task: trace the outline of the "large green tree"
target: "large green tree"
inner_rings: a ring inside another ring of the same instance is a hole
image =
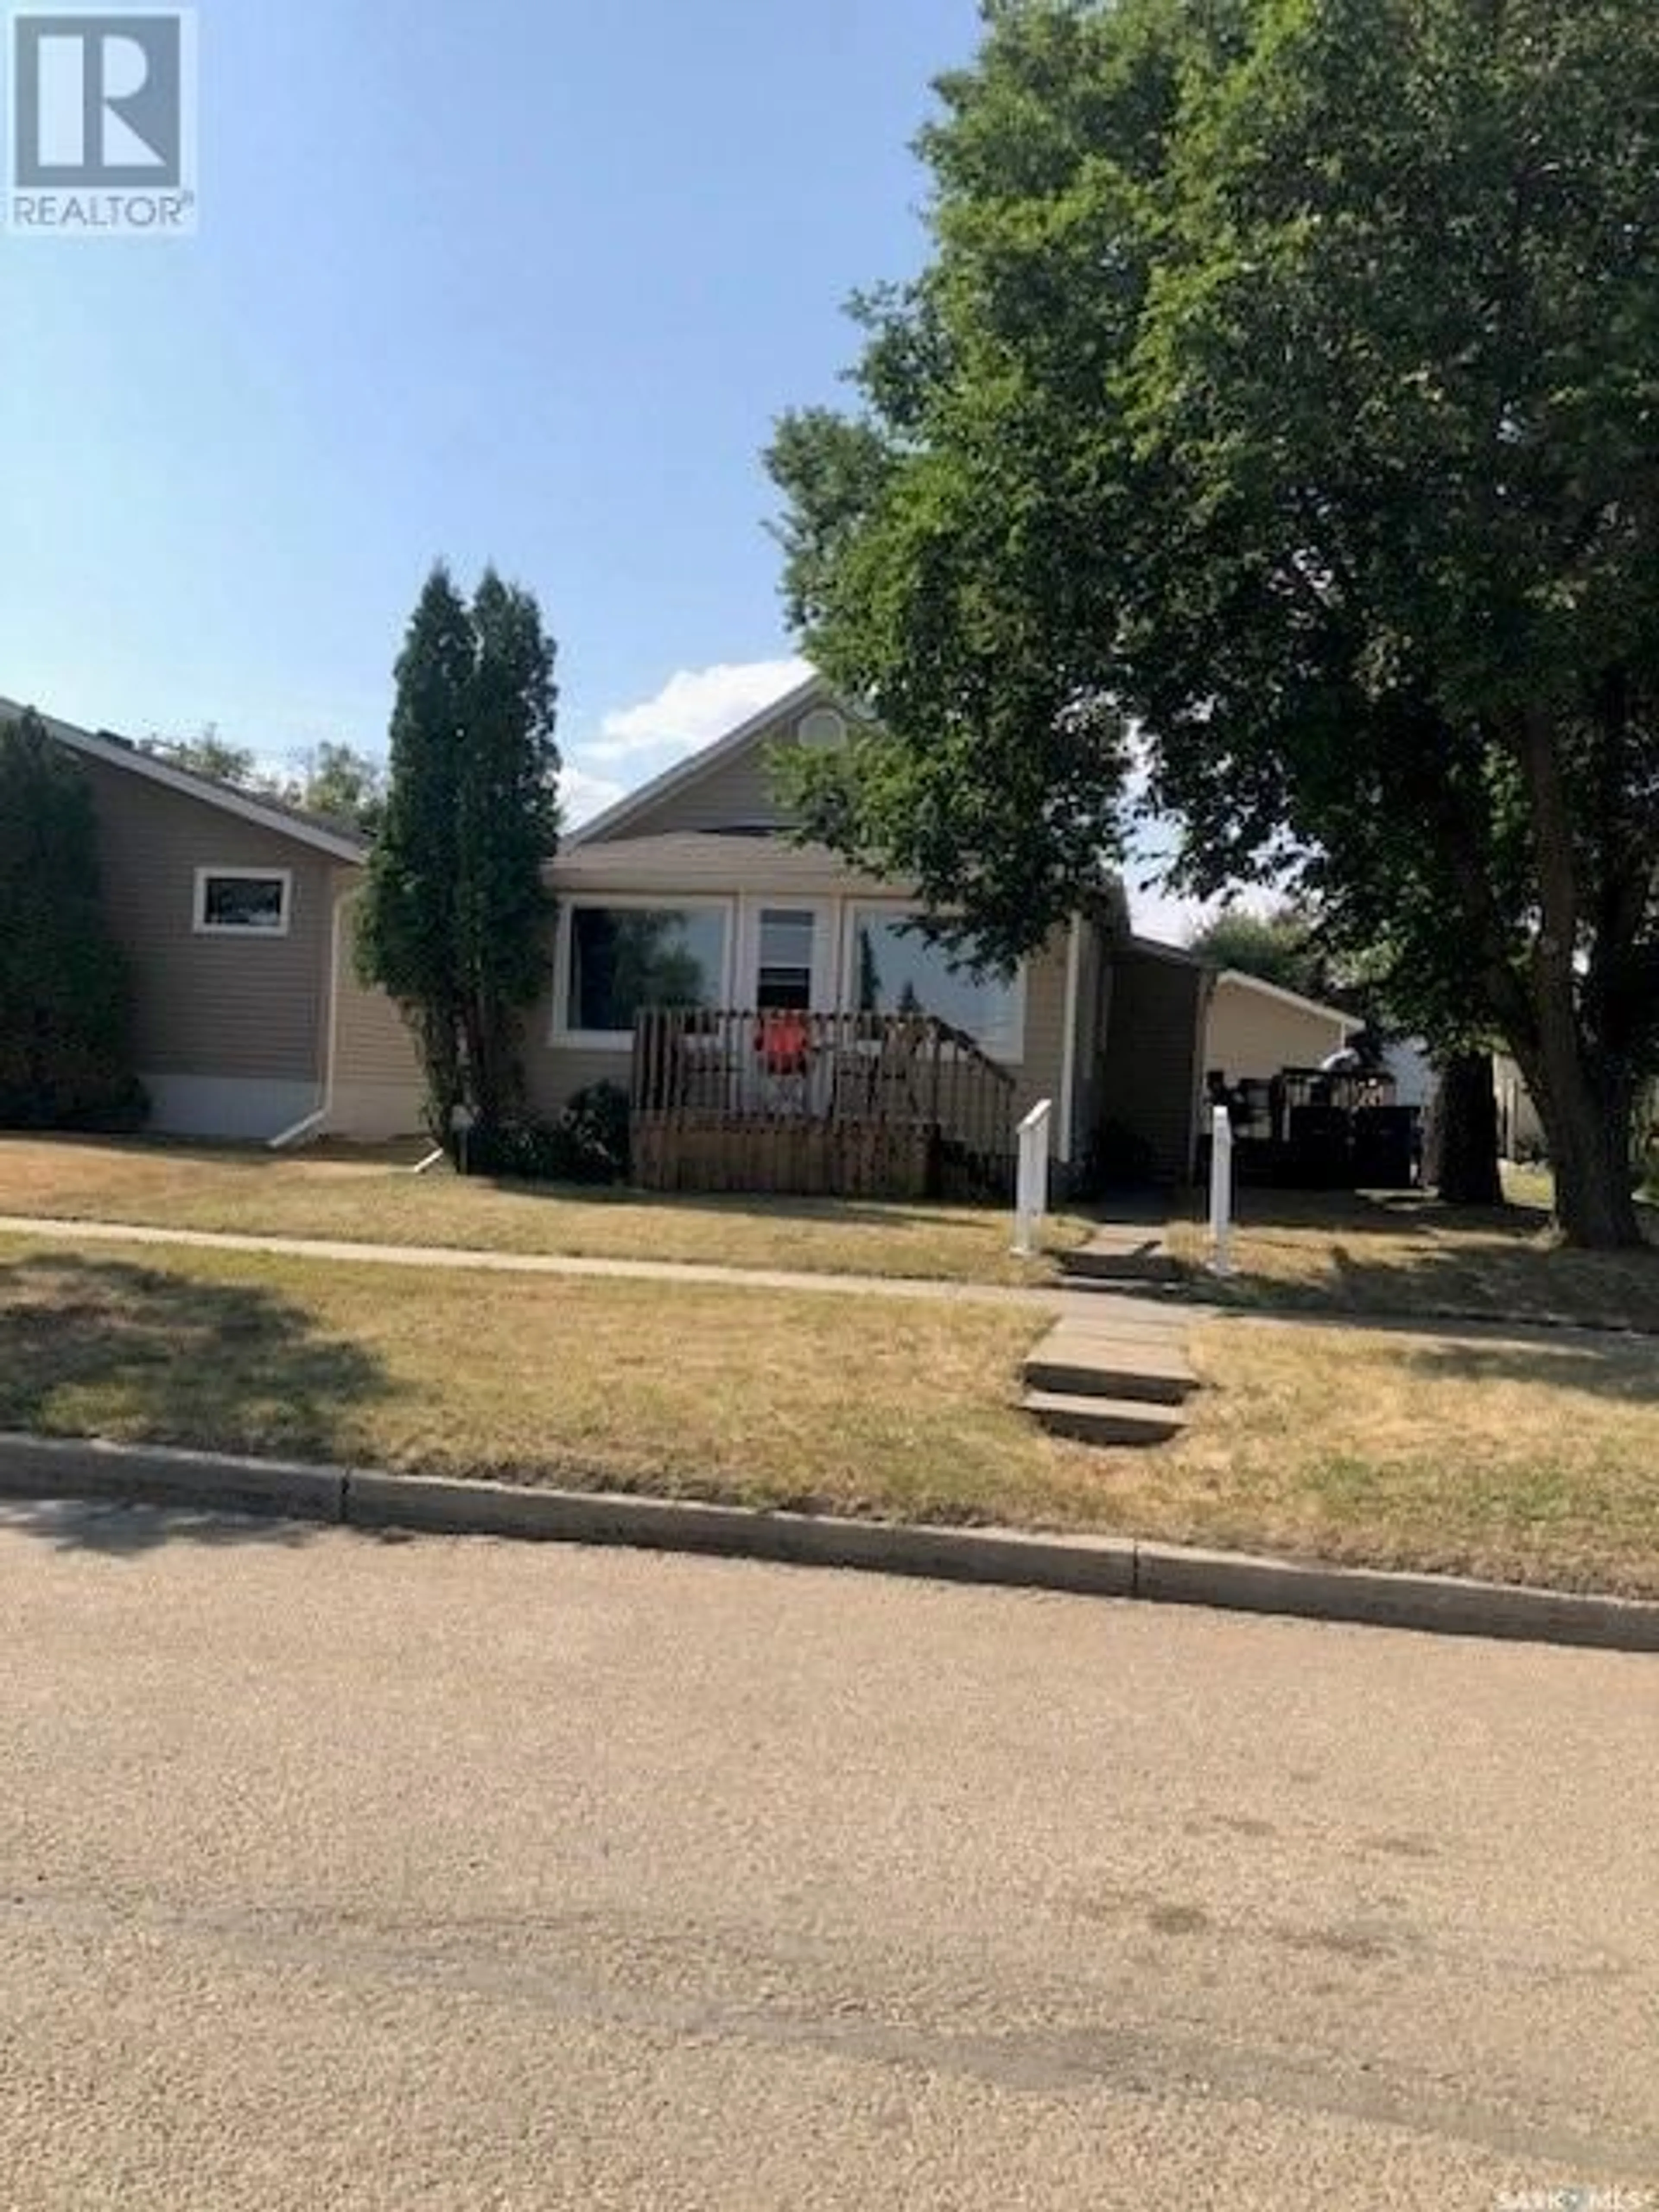
[[[1244,973],[1322,1003],[1333,997],[1340,989],[1308,919],[1294,908],[1280,906],[1264,913],[1240,908],[1228,909],[1191,930],[1188,947],[1218,968]]]
[[[143,1123],[145,1097],[132,1072],[128,977],[103,907],[97,822],[89,783],[75,758],[51,739],[38,716],[31,712],[0,726],[0,1127],[125,1131]]]
[[[1627,1172],[1632,1107],[1659,1029],[1659,15],[1641,0],[991,0],[976,65],[943,82],[944,115],[923,138],[934,179],[932,262],[913,287],[865,300],[860,408],[788,418],[774,443],[793,609],[816,658],[880,715],[843,759],[805,770],[816,829],[877,864],[905,867],[1008,951],[1039,939],[1124,833],[1131,789],[1181,823],[1178,878],[1196,890],[1276,881],[1318,909],[1328,940],[1386,961],[1389,999],[1431,1034],[1504,1041],[1522,1066],[1548,1133],[1564,1228],[1585,1244],[1638,1241]]]
[[[194,737],[180,738],[153,734],[141,742],[141,749],[189,773],[250,791],[271,788],[269,777],[262,771],[255,751],[223,738],[216,725],[207,724]]]
[[[377,831],[384,814],[387,770],[384,762],[341,742],[326,740],[313,747],[291,753],[285,770],[263,764],[252,749],[230,744],[210,725],[192,738],[171,738],[153,735],[143,742],[143,749],[192,774],[348,823],[372,837]]]
[[[388,770],[381,761],[337,741],[325,741],[297,759],[298,773],[283,786],[280,795],[310,812],[346,823],[369,837],[377,834],[385,815]]]
[[[459,1107],[475,1116],[481,1156],[520,1107],[520,1015],[539,992],[548,970],[547,927],[552,907],[544,873],[559,838],[554,651],[532,596],[488,571],[469,606],[441,563],[428,578],[398,664],[386,814],[371,860],[358,939],[362,970],[404,1006],[422,1046],[434,1132],[447,1141]]]

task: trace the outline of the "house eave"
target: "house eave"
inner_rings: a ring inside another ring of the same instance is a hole
[[[1217,984],[1231,984],[1244,988],[1302,1013],[1324,1019],[1349,1035],[1364,1028],[1364,1021],[1341,1010],[1310,999],[1267,980],[1233,968],[1218,972]]]
[[[260,802],[259,799],[181,770],[112,736],[90,732],[35,709],[40,722],[54,741],[75,752],[217,809],[345,863],[361,867],[367,857],[367,842]],[[8,700],[0,699],[0,720],[18,720],[27,709]]]
[[[817,700],[835,696],[826,679],[815,672],[800,684],[769,704],[739,725],[617,801],[565,839],[564,850],[568,851],[613,836],[615,830],[667,797],[688,787],[744,750],[774,722],[801,711]]]

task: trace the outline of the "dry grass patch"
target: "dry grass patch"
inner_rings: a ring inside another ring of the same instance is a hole
[[[1474,1330],[1448,1338],[1392,1328],[1346,1329],[1328,1323],[1273,1323],[1240,1317],[1207,1324],[1195,1333],[1196,1363],[1206,1383],[1189,1437],[1176,1447],[1146,1458],[1115,1454],[1109,1522],[1144,1536],[1349,1563],[1462,1573],[1521,1583],[1659,1596],[1659,1360],[1647,1340],[1547,1331],[1524,1341]]]
[[[177,1250],[142,1261],[23,1240],[0,1239],[0,1427],[362,1463],[414,1473],[459,1474],[925,1520],[1074,1525],[1088,1521],[1103,1475],[1085,1454],[1044,1439],[1017,1409],[1018,1366],[1045,1320],[1010,1308],[639,1284],[413,1273],[356,1265]]]
[[[1590,1327],[1659,1332],[1659,1250],[1629,1254],[1581,1253],[1559,1248],[1545,1211],[1517,1205],[1489,1212],[1447,1209],[1426,1197],[1244,1191],[1233,1251],[1238,1274],[1224,1284],[1203,1278],[1204,1294],[1224,1304],[1413,1317],[1466,1316],[1519,1324],[1565,1321]],[[1169,1248],[1196,1269],[1208,1251],[1206,1231],[1199,1221],[1189,1218],[1171,1224]]]
[[[1046,1439],[1018,1409],[1019,1367],[1046,1317],[1004,1306],[443,1273],[184,1250],[132,1260],[40,1241],[0,1238],[0,1427],[356,1462],[417,1474],[470,1475],[916,1521],[1104,1530],[1260,1552],[1659,1595],[1659,1365],[1647,1340],[1546,1332],[1532,1341],[1472,1329],[1446,1339],[1402,1329],[1227,1317],[1195,1331],[1195,1358],[1206,1382],[1185,1441],[1157,1453],[1097,1453]]]
[[[420,1178],[407,1171],[420,1146],[380,1152],[343,1147],[288,1158],[238,1148],[172,1146],[155,1142],[0,1137],[0,1214],[149,1224],[214,1231],[590,1258],[635,1259],[1013,1285],[1045,1279],[1053,1267],[1013,1258],[1006,1211],[920,1203],[676,1197],[462,1180],[444,1169]],[[1048,1241],[1055,1250],[1082,1242],[1089,1225],[1063,1218],[1048,1223]]]

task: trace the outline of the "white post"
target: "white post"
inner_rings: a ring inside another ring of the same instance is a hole
[[[1014,1253],[1024,1258],[1035,1257],[1037,1236],[1048,1206],[1049,1166],[1049,1127],[1053,1111],[1052,1101],[1044,1100],[1034,1108],[1019,1126]]]
[[[1233,1209],[1233,1136],[1231,1115],[1226,1107],[1217,1107],[1213,1113],[1210,1224],[1212,1250],[1209,1266],[1214,1274],[1224,1277],[1232,1274],[1231,1243]]]

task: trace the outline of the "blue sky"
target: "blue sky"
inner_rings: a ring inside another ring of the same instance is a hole
[[[441,553],[469,580],[487,559],[536,591],[561,647],[562,738],[578,815],[712,737],[793,681],[760,451],[781,409],[835,396],[855,340],[841,307],[852,288],[915,267],[925,177],[908,150],[937,70],[969,57],[978,36],[975,0],[206,0],[200,7],[200,232],[186,242],[0,238],[0,307],[8,342],[0,391],[0,690],[86,723],[141,734],[218,728],[272,758],[331,738],[382,747],[398,638],[428,565]]]

